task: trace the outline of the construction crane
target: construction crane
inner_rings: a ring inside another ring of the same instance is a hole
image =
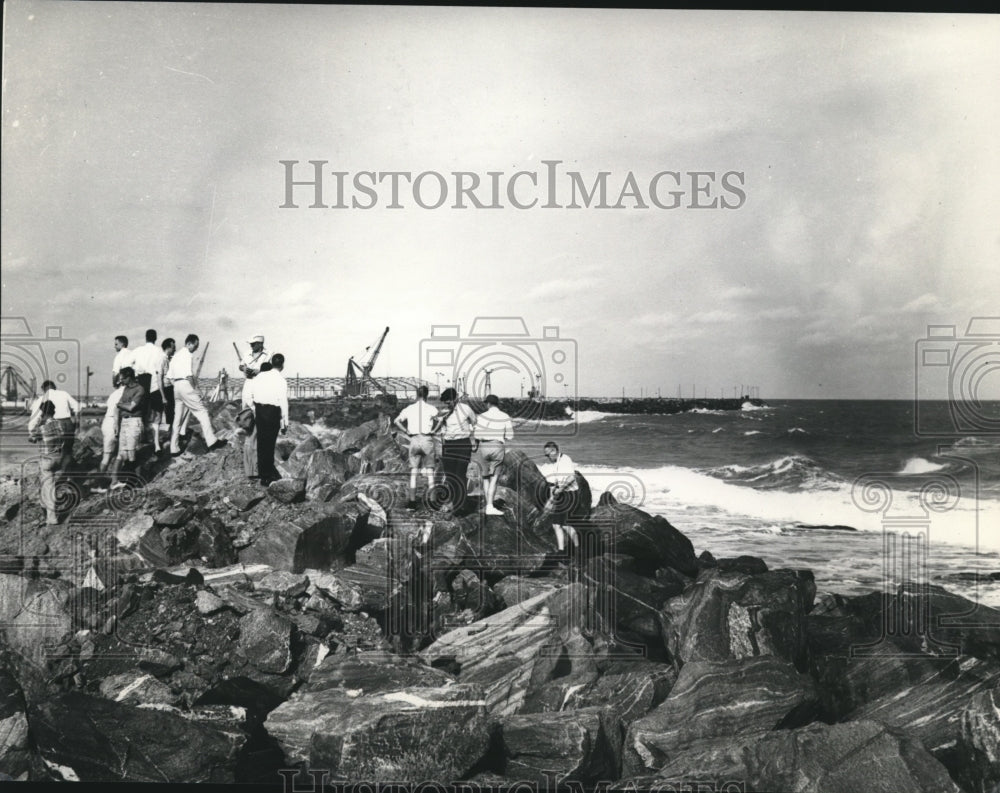
[[[386,327],[379,340],[365,362],[360,364],[351,356],[348,361],[344,391],[344,396],[368,396],[373,387],[382,393],[386,393],[384,388],[371,377],[371,373],[390,328]],[[367,353],[371,346],[365,349]]]
[[[4,369],[0,378],[3,384],[3,391],[4,399],[16,403],[18,400],[18,385],[22,388],[27,398],[35,395],[36,391],[34,382],[28,383],[20,373],[17,368],[8,365]]]

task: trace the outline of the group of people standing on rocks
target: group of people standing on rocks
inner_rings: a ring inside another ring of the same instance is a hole
[[[178,457],[191,415],[199,422],[209,452],[228,443],[217,437],[199,390],[193,356],[201,344],[197,334],[188,334],[179,350],[173,337],[157,343],[157,330],[148,329],[143,347],[129,349],[127,336],[115,336],[111,392],[102,424],[103,455],[98,471],[111,474],[108,487],[96,486],[93,493],[124,488],[121,471],[135,466],[137,450],[149,438],[156,454],[162,453],[160,430],[168,430],[170,455]],[[428,403],[429,388],[423,384],[416,390],[416,401],[403,409],[395,419],[395,426],[409,437],[409,506],[415,506],[418,480],[422,475],[430,491],[441,484],[447,494],[440,509],[460,515],[468,512],[468,468],[475,452],[482,475],[485,515],[503,515],[494,503],[500,467],[504,459],[506,445],[514,436],[512,418],[499,408],[499,399],[493,394],[485,396],[486,410],[478,414],[450,387],[440,394],[441,408]],[[282,478],[274,462],[278,434],[287,432],[289,419],[288,386],[283,374],[284,355],[266,351],[262,334],[249,338],[250,350],[242,359],[239,368],[245,378],[237,424],[247,432],[242,451],[245,474],[265,487]],[[42,385],[43,392],[33,405],[28,427],[29,439],[44,444],[40,464],[43,505],[48,523],[56,523],[55,476],[70,465],[80,406],[72,396],[47,380]],[[552,516],[558,549],[563,550],[567,537],[576,545],[578,536],[568,521],[576,506],[578,487],[572,460],[550,441],[544,449],[548,462],[539,467],[549,482],[550,494],[543,513]]]
[[[428,402],[429,388],[422,385],[417,388],[416,401],[402,410],[394,421],[395,426],[409,436],[409,457],[410,473],[408,492],[409,507],[414,506],[419,477],[424,477],[429,492],[437,486],[437,464],[439,460],[447,500],[441,504],[441,510],[459,515],[468,513],[468,469],[474,454],[482,476],[483,510],[486,515],[504,515],[494,504],[500,467],[505,457],[506,443],[514,437],[512,417],[499,409],[499,398],[491,393],[485,397],[486,411],[477,414],[468,404],[461,401],[455,388],[448,388],[440,394],[442,405],[439,409]],[[549,483],[549,496],[543,512],[552,516],[557,548],[564,551],[567,538],[577,546],[578,536],[568,517],[577,509],[579,490],[572,460],[552,441],[543,447],[548,461],[539,468]]]

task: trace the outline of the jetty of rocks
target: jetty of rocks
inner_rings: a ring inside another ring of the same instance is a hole
[[[512,450],[498,475],[504,516],[446,516],[425,503],[407,510],[406,437],[395,437],[377,406],[358,405],[309,425],[295,421],[277,446],[284,478],[266,489],[244,479],[234,404],[215,407],[213,421],[233,443],[209,454],[196,434],[181,459],[145,457],[130,488],[101,496],[89,494],[88,480],[101,452],[99,426],[81,428],[74,469],[59,488],[64,522],[46,527],[32,475],[0,485],[0,770],[6,779],[280,784],[292,768],[329,781],[462,782],[470,790],[528,784],[543,789],[839,791],[858,790],[986,793],[1000,789],[1000,613],[923,582],[852,598],[817,591],[809,570],[771,569],[758,557],[717,558],[701,552],[665,518],[605,495],[580,524],[581,548],[567,557],[556,554],[550,522],[542,515],[545,481],[531,460]]]

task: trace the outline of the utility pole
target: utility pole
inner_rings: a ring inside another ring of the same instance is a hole
[[[89,365],[88,365],[86,369],[86,389],[84,403],[86,407],[89,403],[89,393],[90,379],[94,373]]]

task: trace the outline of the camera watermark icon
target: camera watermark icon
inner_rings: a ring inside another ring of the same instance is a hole
[[[5,317],[0,320],[0,396],[4,408],[15,411],[4,415],[4,430],[27,428],[32,402],[42,391],[43,382],[52,381],[57,389],[65,391],[75,398],[80,395],[81,373],[79,340],[63,336],[62,326],[45,326],[43,335],[35,336],[26,317]],[[27,438],[9,435],[3,440],[6,447],[27,445]]]
[[[448,388],[454,388],[478,412],[485,410],[484,396],[496,391],[501,383],[516,396],[520,387],[520,399],[509,403],[517,406],[511,416],[518,421],[514,433],[538,432],[541,420],[546,418],[545,403],[556,401],[565,403],[575,415],[578,393],[577,346],[575,340],[562,337],[558,326],[544,326],[540,337],[532,337],[522,317],[476,317],[467,336],[463,336],[459,325],[433,325],[430,337],[420,341],[419,376],[425,381],[437,384],[439,394]],[[557,422],[544,427],[548,434],[575,434],[577,424],[570,414],[555,416]]]
[[[914,420],[916,436],[933,437],[976,434],[1000,435],[1000,317],[973,317],[969,322],[964,335],[958,335],[956,325],[928,325],[926,338],[918,340],[915,347],[915,399]]]

